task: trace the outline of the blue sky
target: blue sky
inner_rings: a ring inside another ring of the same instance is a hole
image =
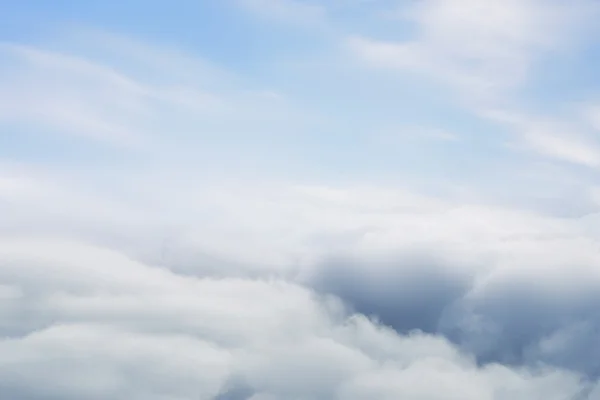
[[[182,145],[192,158],[195,150],[208,149],[225,163],[228,154],[260,164],[266,170],[288,170],[297,177],[311,179],[398,179],[440,190],[439,184],[469,186],[486,193],[488,177],[494,175],[494,184],[506,190],[517,181],[526,186],[537,182],[522,182],[524,170],[535,174],[540,164],[549,164],[567,174],[578,173],[578,165],[597,166],[596,134],[583,112],[597,101],[594,94],[597,45],[593,40],[592,2],[578,1],[568,8],[557,1],[543,7],[534,2],[510,3],[505,10],[491,10],[488,22],[458,15],[436,3],[368,1],[344,2],[245,1],[211,2],[89,2],[67,3],[23,2],[10,4],[2,33],[4,42],[69,54],[109,68],[134,81],[151,77],[157,83],[164,79],[174,85],[199,84],[194,90],[266,93],[286,100],[272,100],[294,115],[287,126],[275,116],[262,118],[255,129],[226,127],[227,134],[216,133],[209,139],[199,138],[190,146]],[[3,148],[6,157],[20,153],[25,157],[85,163],[77,153],[92,161],[111,152],[90,142],[62,137],[59,131],[46,135],[35,129],[36,139],[28,140],[20,132],[27,127],[7,125]],[[102,35],[151,51],[176,51],[180,57],[204,63],[219,79],[198,70],[179,76],[136,60],[134,55],[116,51],[102,42]],[[201,120],[187,121],[189,114],[167,115],[164,122],[175,127],[181,122],[190,132],[214,130]],[[488,114],[497,111],[519,117],[519,123],[504,123]],[[399,59],[404,44],[421,54],[408,54],[405,61]],[[177,148],[180,138],[164,132],[162,137]],[[382,45],[391,45],[389,54],[378,53]],[[563,125],[551,133],[546,125]],[[136,157],[116,153],[117,158]],[[492,86],[477,90],[479,84]],[[29,145],[35,140],[44,146]]]
[[[434,400],[599,400],[600,258],[600,82],[599,4],[594,0],[421,0],[25,1],[3,5],[0,35],[0,391],[15,400],[136,399],[267,400],[294,399],[354,400],[407,398]]]

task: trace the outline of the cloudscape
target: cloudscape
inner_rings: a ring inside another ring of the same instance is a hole
[[[0,37],[0,399],[21,400],[600,400],[600,88],[596,74],[600,67],[600,3],[591,0],[278,0],[45,2],[28,0],[3,5]]]

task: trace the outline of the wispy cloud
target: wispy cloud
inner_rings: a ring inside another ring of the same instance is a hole
[[[145,88],[113,71],[77,58],[36,49],[31,47],[5,44],[2,48],[5,70],[2,81],[2,96],[0,100],[0,115],[6,121],[43,124],[45,127],[52,126],[61,133],[67,133],[95,138],[99,140],[122,144],[130,144],[139,143],[143,135],[132,125],[131,116],[144,111],[141,100],[145,94]]]
[[[388,17],[407,19],[415,23],[415,38],[401,42],[383,41],[360,36],[350,37],[347,42],[349,49],[365,61],[376,67],[400,70],[431,77],[455,89],[464,104],[484,119],[496,114],[497,109],[507,108],[500,113],[510,113],[509,109],[524,104],[518,94],[537,68],[542,68],[548,54],[565,54],[571,43],[577,43],[584,28],[591,24],[590,15],[598,11],[591,3],[583,1],[567,5],[559,2],[523,1],[466,1],[432,1],[419,2],[413,7],[389,14]],[[511,128],[528,147],[544,155],[595,167],[598,163],[597,145],[578,125],[581,121],[567,121],[541,122],[539,117],[533,116],[519,117],[521,123],[513,123]]]
[[[486,111],[486,116],[501,123],[505,123],[521,134],[526,146],[542,154],[575,163],[593,167],[600,167],[600,144],[589,131],[581,128],[581,124],[576,124],[577,120],[573,121],[569,127],[569,121],[547,118],[537,118],[533,116],[522,116],[517,113]]]
[[[359,37],[351,38],[349,43],[358,55],[379,66],[412,70],[432,75],[470,95],[489,96],[522,83],[540,56],[565,45],[574,28],[581,20],[583,7],[587,4],[580,2],[567,6],[558,2],[546,2],[534,0],[516,1],[472,1],[452,0],[448,1],[428,0],[415,3],[414,7],[397,12],[397,16],[413,22],[416,26],[414,39],[403,42],[389,42]]]
[[[6,124],[13,124],[38,135],[68,135],[156,154],[177,151],[183,141],[197,147],[199,143],[214,143],[213,152],[226,143],[230,143],[229,150],[235,151],[235,141],[241,147],[250,147],[254,141],[275,141],[284,136],[294,137],[293,130],[288,128],[290,121],[296,120],[298,128],[311,118],[309,114],[288,104],[285,97],[272,90],[244,87],[243,83],[233,88],[229,80],[223,79],[230,74],[215,68],[201,68],[202,63],[173,52],[150,49],[129,39],[113,36],[106,36],[112,50],[100,59],[68,51],[76,45],[66,40],[62,50],[50,50],[38,47],[12,44],[3,45],[4,72],[0,81],[0,120]],[[212,149],[208,147],[199,152],[204,158]],[[92,37],[106,45],[96,32]],[[143,68],[144,63],[156,63],[153,67]],[[161,76],[167,77],[168,81],[161,81]]]

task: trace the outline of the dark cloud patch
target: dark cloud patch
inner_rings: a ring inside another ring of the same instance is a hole
[[[359,314],[348,315],[332,298],[317,296],[305,287],[281,279],[203,278],[180,275],[122,257],[119,253],[73,243],[33,240],[4,242],[0,241],[0,278],[21,290],[4,290],[5,298],[13,297],[12,306],[27,305],[41,321],[53,320],[51,325],[25,334],[0,338],[0,390],[15,400],[57,399],[164,400],[279,400],[283,399],[362,400],[377,398],[413,398],[437,400],[490,398],[496,400],[571,400],[588,388],[579,375],[564,369],[521,369],[495,363],[482,368],[474,363],[472,357],[439,335],[414,332],[408,335],[401,335]],[[416,296],[416,283],[437,281],[430,275],[407,274],[405,297]],[[598,400],[590,395],[585,400]]]
[[[407,333],[416,329],[429,333],[436,332],[439,321],[446,307],[464,295],[468,288],[468,282],[459,278],[433,257],[419,256],[415,255],[392,261],[388,260],[380,262],[375,261],[369,268],[356,261],[340,258],[330,260],[322,265],[316,274],[309,279],[309,285],[321,292],[337,295],[343,299],[358,312],[378,317],[384,324],[391,326],[400,333]]]
[[[541,362],[582,372],[593,378],[600,377],[600,313],[600,294],[596,291],[583,291],[566,295],[551,291],[540,291],[531,286],[521,285],[514,282],[501,288],[491,289],[478,297],[462,299],[450,309],[441,321],[437,332],[445,335],[466,349],[476,354],[481,362],[500,362],[511,365],[534,365]]]
[[[491,282],[487,287],[479,287],[476,274],[460,274],[458,269],[432,257],[400,257],[395,261],[364,263],[358,261],[338,259],[325,263],[309,280],[308,284],[320,291],[337,295],[358,312],[375,316],[384,324],[403,334],[416,330],[444,336],[464,350],[475,355],[479,364],[499,363],[515,366],[536,366],[542,363],[579,372],[592,379],[600,378],[600,287],[585,281],[583,276],[579,281],[567,278],[551,280],[541,274],[534,279],[509,275]]]

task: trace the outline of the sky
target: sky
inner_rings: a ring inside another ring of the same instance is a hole
[[[600,4],[594,0],[393,0],[53,1],[25,0],[1,5],[0,34],[0,395],[15,400],[334,400],[393,399],[428,400],[600,400],[600,157],[600,85],[595,74],[600,66]]]

